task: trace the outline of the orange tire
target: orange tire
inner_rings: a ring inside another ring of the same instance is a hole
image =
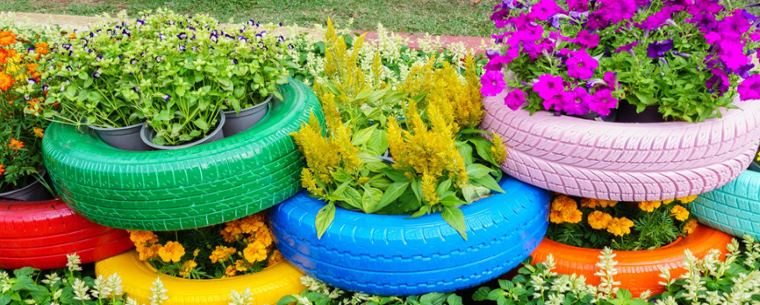
[[[614,279],[621,283],[620,288],[630,290],[635,297],[647,290],[655,294],[663,292],[665,288],[657,283],[662,280],[659,276],[661,268],[668,268],[673,279],[686,272],[682,267],[684,259],[684,250],[689,249],[696,257],[702,257],[712,249],[719,249],[725,256],[726,246],[731,241],[732,237],[722,232],[699,224],[693,233],[666,246],[658,249],[637,251],[614,251],[618,272]],[[544,262],[549,254],[552,254],[556,264],[555,272],[562,274],[575,274],[585,276],[589,284],[598,285],[600,281],[594,274],[597,270],[595,264],[599,261],[600,249],[581,248],[562,244],[545,238],[539,245],[532,255],[532,263]]]

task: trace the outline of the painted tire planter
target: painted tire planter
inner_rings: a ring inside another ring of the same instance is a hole
[[[269,215],[278,248],[285,258],[309,275],[342,289],[380,295],[407,295],[449,291],[475,286],[509,271],[527,258],[543,237],[547,228],[549,197],[548,192],[506,177],[499,183],[507,193],[493,195],[462,208],[467,226],[468,241],[464,239],[437,214],[414,218],[404,215],[373,215],[337,208],[333,222],[321,239],[317,239],[315,216],[324,203],[303,192],[274,208]]]
[[[230,302],[230,294],[233,289],[241,293],[246,289],[250,289],[253,297],[253,304],[276,304],[279,299],[286,295],[300,293],[304,288],[300,282],[300,278],[303,274],[287,262],[281,262],[256,273],[228,278],[205,280],[193,280],[174,277],[158,273],[153,267],[144,262],[140,261],[135,250],[96,263],[95,268],[96,274],[106,276],[116,273],[121,277],[124,292],[140,304],[149,304],[151,283],[158,277],[167,289],[168,300],[163,305],[191,305],[195,304],[226,305]]]
[[[690,209],[701,222],[710,226],[738,237],[746,235],[751,235],[756,238],[760,238],[760,172],[746,171],[736,179],[721,188],[705,194],[700,195],[694,203],[690,205]]]
[[[43,150],[46,166],[62,199],[79,213],[97,223],[116,228],[162,231],[188,229],[222,223],[250,215],[272,206],[292,196],[299,190],[301,169],[303,165],[302,157],[289,134],[299,129],[302,123],[307,122],[312,111],[321,119],[322,113],[315,95],[306,85],[292,79],[289,84],[281,88],[285,99],[273,103],[269,112],[261,121],[250,129],[236,136],[180,150],[150,151],[137,152],[120,150],[105,143],[96,136],[79,133],[72,127],[56,124],[49,126],[43,142]]]
[[[712,249],[718,249],[725,254],[727,245],[733,237],[714,229],[700,225],[688,236],[666,246],[654,250],[632,251],[615,251],[618,274],[613,278],[621,283],[620,288],[629,290],[636,296],[648,289],[654,294],[663,292],[665,288],[658,284],[660,271],[660,267],[669,269],[672,278],[677,278],[686,271],[681,267],[684,260],[684,250],[689,249],[696,257],[702,257]],[[533,263],[545,261],[548,255],[552,254],[556,264],[555,272],[562,274],[576,274],[585,276],[589,284],[598,285],[600,281],[594,274],[598,269],[595,265],[598,261],[601,250],[597,249],[581,248],[562,244],[545,238],[532,255]]]
[[[514,112],[504,105],[501,96],[485,98],[486,113],[481,127],[500,134],[504,139],[509,156],[501,168],[508,174],[530,184],[560,193],[582,197],[621,201],[640,201],[673,199],[707,192],[728,183],[748,167],[757,150],[760,131],[760,102],[737,102],[738,109],[725,111],[723,117],[699,123],[673,122],[643,124],[600,122],[565,116],[556,116],[548,112],[530,113],[522,109]]]
[[[66,254],[77,253],[84,264],[107,258],[131,249],[133,245],[126,231],[108,228],[95,224],[76,214],[62,202],[58,200],[32,202],[0,201],[0,269],[14,269],[28,266],[41,269],[63,268],[67,263]]]

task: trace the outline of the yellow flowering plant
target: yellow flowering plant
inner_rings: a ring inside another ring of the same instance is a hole
[[[558,242],[578,247],[593,248],[600,248],[609,247],[615,250],[640,250],[657,248],[668,244],[693,232],[697,224],[685,206],[696,199],[696,195],[674,200],[658,201],[650,201],[635,203],[620,203],[612,201],[583,198],[578,199],[563,195],[558,195],[552,200],[549,218],[550,224],[547,234],[548,238]]]
[[[177,277],[196,279],[209,279],[227,277],[257,272],[269,266],[282,261],[282,256],[274,247],[272,234],[262,213],[216,226],[199,229],[171,232],[130,231],[130,238],[135,245],[140,260],[147,262],[160,272]]]
[[[48,53],[48,47],[40,35],[32,32],[21,35],[13,30],[0,28],[0,119],[3,123],[0,127],[0,193],[20,188],[36,180],[44,182],[39,174],[43,166],[41,150],[41,144],[47,122],[41,115],[43,105],[42,101],[46,93],[43,89],[41,77],[38,71],[38,61]]]
[[[330,20],[324,41],[326,45],[324,76],[315,80],[314,88],[322,103],[324,121],[312,115],[311,120],[292,136],[304,155],[307,165],[302,172],[302,185],[315,197],[328,202],[317,214],[317,233],[320,238],[333,220],[336,204],[343,208],[378,214],[409,214],[416,216],[440,212],[443,218],[466,239],[466,228],[460,206],[473,202],[495,191],[503,192],[498,183],[502,176],[499,166],[507,156],[500,136],[477,129],[483,114],[478,73],[473,56],[466,56],[462,70],[446,62],[440,63],[433,58],[427,62],[412,67],[407,76],[394,86],[383,79],[384,63],[377,54],[371,67],[365,69],[357,62],[365,39],[359,36],[349,49],[344,39],[338,36]]]

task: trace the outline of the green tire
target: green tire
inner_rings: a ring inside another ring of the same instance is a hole
[[[80,132],[71,126],[56,124],[49,126],[43,141],[45,165],[62,199],[78,213],[95,222],[109,227],[137,230],[168,231],[190,229],[223,223],[254,214],[277,204],[294,195],[300,188],[300,171],[305,163],[290,135],[308,121],[312,112],[322,121],[323,115],[317,99],[311,89],[302,83],[292,80],[282,87],[284,100],[274,102],[268,114],[252,128],[237,135],[210,143],[179,150],[149,151],[137,152],[121,150],[108,145],[96,136]]]

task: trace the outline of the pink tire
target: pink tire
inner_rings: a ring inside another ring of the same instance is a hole
[[[642,201],[672,199],[707,192],[728,183],[748,167],[760,143],[760,101],[736,102],[737,109],[724,111],[723,118],[698,123],[674,122],[644,124],[601,122],[565,116],[557,116],[547,112],[530,113],[521,109],[514,112],[503,104],[503,96],[485,98],[486,115],[480,127],[501,134],[507,148],[508,156],[501,168],[508,174],[527,183],[559,193],[590,198],[623,201]]]

